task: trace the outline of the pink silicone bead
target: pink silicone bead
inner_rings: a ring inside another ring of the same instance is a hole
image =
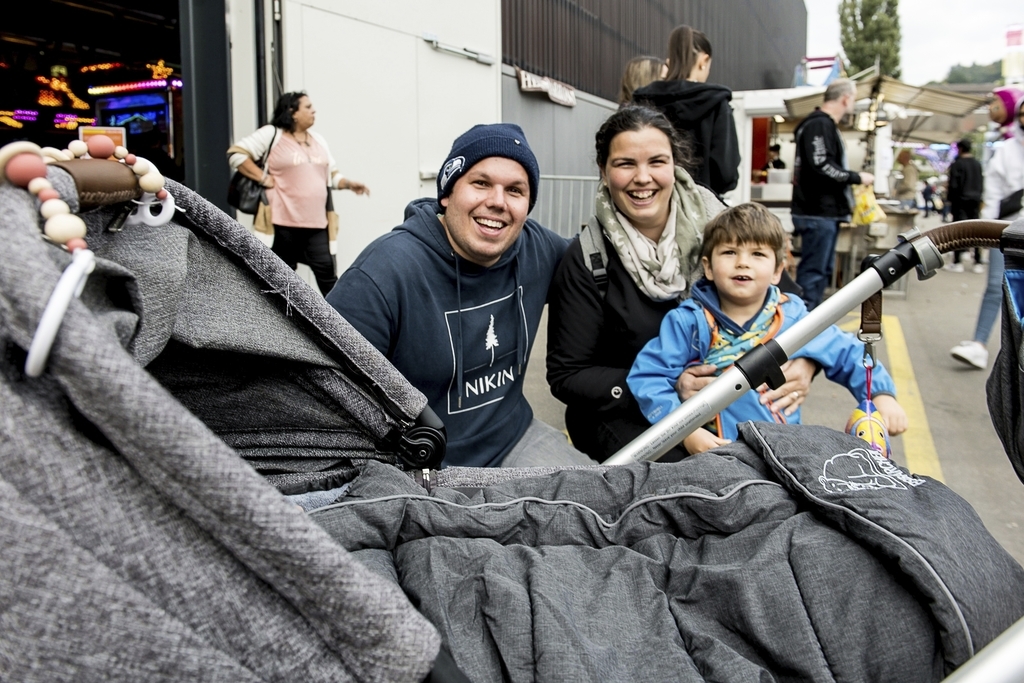
[[[116,146],[112,140],[106,135],[93,135],[88,137],[87,143],[89,155],[93,158],[98,159],[107,159],[113,155]]]
[[[65,245],[68,250],[72,253],[80,249],[87,249],[88,246],[85,240],[81,238],[71,238]]]
[[[160,191],[156,193],[156,198],[160,200],[166,199],[168,195],[168,193],[165,189],[161,189]]]
[[[136,163],[136,156],[133,154],[129,153],[124,159],[125,163],[130,166]]]
[[[52,188],[47,188],[39,192],[37,196],[41,202],[44,202],[51,199],[57,199],[61,197],[58,191]]]
[[[4,169],[4,173],[7,179],[13,184],[20,187],[26,187],[33,178],[46,177],[46,165],[42,157],[37,154],[25,152],[17,155],[8,161]]]

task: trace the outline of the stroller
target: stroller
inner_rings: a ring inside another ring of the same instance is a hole
[[[132,176],[97,179],[98,159],[53,163],[46,177],[85,222],[94,263],[42,363],[30,351],[55,290],[75,290],[90,265],[40,238],[36,200],[25,190],[0,184],[0,316],[2,413],[0,675],[3,680],[475,680],[935,680],[969,671],[983,645],[1020,637],[1024,602],[1024,570],[998,546],[966,503],[939,483],[861,456],[853,438],[821,428],[747,424],[737,444],[672,465],[646,462],[673,436],[657,433],[599,468],[513,470],[439,469],[445,435],[423,397],[317,295],[243,228],[186,188],[167,182],[177,210],[168,225],[125,224],[125,192],[138,197]],[[1002,225],[974,237],[975,227],[953,224],[956,244],[913,236],[834,299],[847,306],[917,265],[934,269],[936,254],[954,247],[994,245]],[[770,376],[798,340],[780,334],[771,359],[719,380],[700,395],[712,411],[739,385]],[[1021,476],[1020,372],[996,378],[1006,448]],[[332,496],[307,515],[281,496],[325,492]],[[873,472],[877,485],[860,491],[828,481],[850,482],[851,467]],[[1004,325],[1004,350],[1020,349],[1020,326]],[[679,437],[696,418],[688,412],[664,427]]]

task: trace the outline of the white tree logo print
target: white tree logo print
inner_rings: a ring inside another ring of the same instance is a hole
[[[493,365],[494,359],[494,350],[499,344],[494,328],[494,315],[490,316],[489,326],[486,333],[485,350],[491,350],[491,365]]]

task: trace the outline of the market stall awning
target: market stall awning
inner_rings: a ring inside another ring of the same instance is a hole
[[[927,111],[959,117],[964,116],[986,105],[988,99],[925,86],[913,86],[886,76],[876,76],[857,82],[857,100],[868,99],[876,95],[883,96],[883,101],[919,111]],[[786,100],[785,103],[789,116],[795,118],[804,118],[823,102],[824,89],[816,93]]]

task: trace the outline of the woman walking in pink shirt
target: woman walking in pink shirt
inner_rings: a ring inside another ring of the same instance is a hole
[[[244,175],[262,184],[265,188],[273,225],[274,240],[272,250],[293,269],[300,261],[309,265],[323,294],[330,291],[337,279],[334,260],[330,252],[328,228],[328,205],[330,189],[349,189],[359,195],[369,194],[369,190],[364,184],[342,177],[323,137],[310,130],[315,121],[315,108],[305,92],[290,92],[282,95],[276,105],[272,123],[235,143],[228,151],[230,165]],[[264,169],[256,163],[265,159]]]

